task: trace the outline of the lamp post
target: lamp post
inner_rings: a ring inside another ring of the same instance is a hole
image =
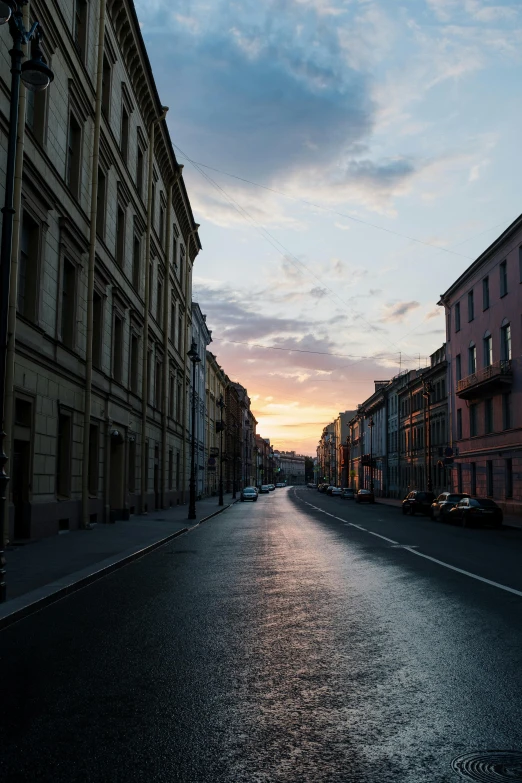
[[[192,429],[191,452],[191,467],[189,489],[189,502],[188,519],[192,520],[196,519],[196,483],[195,460],[196,431],[196,366],[201,360],[198,354],[196,341],[192,341],[191,347],[188,353],[188,355],[192,363]]]
[[[220,409],[220,464],[219,487],[219,495],[218,506],[224,506],[223,491],[223,431],[224,427],[223,420],[223,411],[225,407],[224,399],[222,393],[217,402],[217,404]]]
[[[433,390],[432,382],[426,380],[423,385],[423,395],[425,403],[426,426],[427,428],[426,437],[425,460],[425,467],[427,479],[427,491],[431,492],[433,488],[432,483],[431,456],[431,421],[430,396]]]
[[[9,129],[7,152],[5,193],[0,253],[0,511],[0,602],[4,602],[6,597],[4,541],[6,529],[5,502],[9,477],[5,470],[7,459],[4,449],[4,432],[6,367],[8,332],[9,290],[10,286],[13,228],[15,211],[14,206],[14,193],[15,169],[19,116],[20,84],[22,80],[26,88],[34,92],[44,91],[54,79],[54,74],[47,65],[41,49],[42,29],[39,22],[35,22],[30,29],[26,31],[23,21],[22,8],[28,0],[0,0],[0,24],[8,23],[13,45],[10,51],[11,59],[11,83]],[[22,64],[23,52],[21,47],[31,42],[31,58]]]
[[[370,430],[370,490],[372,493],[374,489],[373,470],[373,431],[374,423],[373,418],[371,415],[368,422],[368,426]]]

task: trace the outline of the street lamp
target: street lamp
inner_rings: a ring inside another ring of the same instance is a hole
[[[14,195],[15,167],[19,117],[20,81],[31,91],[45,90],[54,78],[54,74],[46,64],[40,45],[43,30],[37,21],[28,32],[23,23],[22,8],[28,0],[0,0],[0,24],[8,23],[13,45],[10,51],[11,59],[11,83],[9,129],[7,152],[5,193],[0,253],[0,465],[0,602],[5,602],[6,596],[4,543],[5,533],[5,502],[9,478],[5,470],[7,459],[4,449],[4,434],[6,363],[7,353],[9,296],[14,215]],[[32,42],[31,59],[22,64],[23,53],[22,46]]]
[[[222,393],[217,402],[217,404],[220,409],[220,464],[219,487],[219,497],[218,506],[224,506],[223,489],[223,431],[224,427],[223,418],[223,411],[225,407],[225,403]]]
[[[374,489],[373,472],[373,431],[374,423],[373,418],[371,415],[368,422],[368,426],[370,430],[370,490],[372,493]]]
[[[192,431],[191,454],[191,467],[189,489],[189,502],[188,519],[192,520],[196,519],[196,476],[195,471],[196,419],[196,366],[201,360],[198,354],[196,342],[193,339],[188,355],[192,364],[192,388],[193,392],[192,399]]]
[[[425,381],[423,385],[423,395],[425,402],[425,407],[427,423],[425,458],[425,466],[427,478],[427,491],[431,492],[433,488],[432,483],[431,456],[431,421],[430,398],[433,388],[431,381]]]

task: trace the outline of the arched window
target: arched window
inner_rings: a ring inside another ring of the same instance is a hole
[[[485,333],[483,339],[483,357],[484,367],[488,367],[492,365],[493,361],[492,346],[492,338],[491,334],[488,329]]]

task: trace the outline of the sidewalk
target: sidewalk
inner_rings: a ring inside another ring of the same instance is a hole
[[[89,531],[78,530],[39,540],[20,546],[7,546],[6,551],[6,566],[7,602],[0,606],[0,629],[5,626],[137,558],[224,510],[235,502],[230,494],[225,494],[223,507],[218,506],[218,496],[196,501],[196,520],[188,520],[188,504],[132,517],[127,521],[119,521],[113,524],[97,524]]]
[[[518,516],[514,515],[508,515],[504,514],[503,521],[504,526],[512,528],[522,529],[522,518]],[[398,508],[402,507],[402,500],[398,499],[377,497],[376,499],[376,503],[394,506]]]

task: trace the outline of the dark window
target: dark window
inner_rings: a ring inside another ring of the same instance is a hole
[[[470,436],[472,437],[477,435],[477,404],[470,404],[469,409]]]
[[[511,349],[511,331],[510,324],[507,324],[501,327],[501,359],[506,362],[512,358]]]
[[[182,350],[183,328],[183,321],[182,316],[181,309],[182,308],[178,307],[178,351],[181,355]]]
[[[489,285],[489,278],[488,276],[483,279],[482,283],[483,295],[483,310],[487,310],[490,306]]]
[[[143,151],[138,144],[137,156],[137,160],[136,183],[138,192],[141,197],[143,197],[144,166],[144,156]]]
[[[109,119],[110,115],[111,85],[111,68],[110,61],[105,53],[103,59],[102,84],[102,110],[106,118]]]
[[[59,414],[58,419],[58,430],[56,468],[56,491],[59,496],[66,497],[70,497],[71,459],[71,436],[72,432],[71,419],[70,415]]]
[[[153,294],[153,282],[154,274],[153,263],[149,263],[149,311],[152,312]]]
[[[493,491],[493,462],[489,460],[486,463],[486,492],[487,496],[493,496],[494,492]]]
[[[457,409],[457,439],[462,439],[462,409]]]
[[[99,457],[98,428],[96,425],[90,424],[89,447],[88,481],[89,494],[93,495],[97,495],[98,489],[99,463]]]
[[[173,487],[173,450],[169,448],[168,459],[168,487],[171,491]]]
[[[81,143],[82,137],[81,128],[74,116],[70,114],[69,119],[67,157],[66,174],[66,181],[68,186],[75,198],[79,199],[81,180]]]
[[[32,426],[32,405],[29,401],[18,398],[15,399],[15,409],[14,414],[15,424],[22,427],[29,428]]]
[[[36,92],[27,89],[26,94],[26,125],[32,132],[34,136],[40,144],[44,144],[46,125],[47,90]]]
[[[129,125],[130,121],[129,114],[127,110],[125,105],[122,105],[121,135],[121,150],[124,161],[127,163],[128,159],[129,139]]]
[[[461,326],[460,319],[460,303],[455,304],[455,330],[456,332],[460,331]]]
[[[140,267],[141,245],[139,237],[135,234],[133,245],[133,264],[132,275],[133,285],[136,290],[139,290],[140,284]]]
[[[162,204],[160,207],[160,213],[159,234],[160,242],[163,249],[165,245],[165,210]]]
[[[459,463],[457,463],[457,491],[462,494],[462,465]]]
[[[468,350],[468,374],[471,375],[476,372],[476,345],[471,345]]]
[[[174,234],[174,227],[173,229],[173,236],[172,257],[172,264],[175,270],[177,267],[177,241]]]
[[[169,380],[169,416],[174,419],[175,407],[175,379],[173,375],[170,375]]]
[[[143,490],[145,493],[148,489],[149,481],[149,443],[150,442],[146,441],[145,448],[145,460],[144,458],[145,466],[145,474],[142,478]]]
[[[513,477],[512,458],[505,459],[506,484],[506,498],[513,498]]]
[[[499,267],[500,281],[500,295],[501,297],[505,296],[508,292],[507,277],[507,261],[505,260],[500,263]]]
[[[139,337],[133,333],[131,336],[130,347],[130,388],[135,394],[138,390],[138,372],[139,350]]]
[[[94,367],[101,368],[102,350],[103,320],[103,301],[101,296],[95,291],[93,294],[93,326],[92,349],[92,359]]]
[[[473,290],[469,292],[468,293],[468,321],[472,321],[474,318],[474,295]]]
[[[151,392],[152,380],[151,376],[152,364],[152,350],[149,349],[147,357],[147,402],[151,404]]]
[[[151,226],[154,227],[155,225],[155,220],[156,198],[156,185],[154,181],[152,184],[151,196],[150,213]]]
[[[123,269],[125,258],[125,210],[118,204],[117,210],[116,233],[116,260],[119,267]]]
[[[97,221],[96,228],[98,236],[103,239],[105,234],[106,206],[106,176],[102,169],[99,166],[98,171],[97,209]]]
[[[160,325],[162,320],[163,306],[163,283],[161,279],[158,279],[157,288],[156,316],[157,321]]]
[[[488,333],[483,339],[483,355],[484,367],[489,367],[492,363],[492,337]]]
[[[489,398],[484,401],[485,423],[485,433],[488,434],[493,432],[493,398]]]
[[[87,25],[88,13],[88,6],[86,0],[76,0],[74,18],[73,22],[74,26],[73,32],[73,36],[76,47],[82,61],[85,62],[86,58]]]
[[[123,348],[123,320],[119,317],[115,315],[114,322],[113,347],[113,374],[114,380],[120,383],[122,382]]]
[[[17,309],[20,314],[32,321],[36,320],[37,300],[38,285],[39,237],[40,230],[38,224],[24,211],[22,222],[20,242],[20,255],[18,269],[17,304]]]
[[[177,387],[176,410],[176,420],[181,423],[182,407],[182,386],[178,383]]]
[[[477,494],[476,483],[476,463],[472,462],[470,466],[471,468],[471,492],[472,496]]]
[[[158,410],[162,410],[162,362],[157,360],[155,368],[155,377],[154,381],[155,389],[155,406]]]
[[[180,453],[181,452],[177,451],[176,456],[176,490],[179,490],[180,486]]]
[[[129,458],[129,492],[134,494],[136,483],[136,443],[134,438],[129,440]]]
[[[456,367],[456,380],[458,381],[462,379],[461,357],[459,353],[456,357],[455,361]]]
[[[64,258],[62,285],[61,327],[61,337],[63,344],[72,349],[74,347],[76,332],[76,270],[73,264]]]
[[[176,318],[176,304],[174,300],[172,300],[171,303],[170,331],[170,339],[173,345],[175,345],[175,340]]]
[[[509,429],[513,426],[512,422],[511,401],[511,393],[507,392],[502,395],[502,402],[503,424],[503,429],[505,430]]]

